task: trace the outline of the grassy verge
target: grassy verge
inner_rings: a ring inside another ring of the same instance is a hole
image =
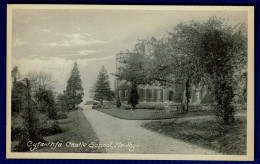
[[[225,154],[242,155],[246,154],[246,117],[240,118],[237,118],[235,123],[231,125],[219,126],[214,119],[210,120],[204,120],[202,119],[194,120],[176,121],[154,121],[141,125],[145,128],[171,137],[177,139],[196,145],[207,148],[212,149],[218,152]]]
[[[191,112],[183,114],[184,113],[167,113],[164,111],[158,111],[146,109],[137,109],[133,111],[129,110],[117,109],[102,109],[98,108],[100,109],[94,109],[96,110],[118,118],[130,120],[152,120],[167,119],[183,117],[197,116],[214,115],[214,113],[215,112],[211,111]]]
[[[64,132],[56,135],[50,136],[44,138],[46,141],[61,142],[63,143],[63,146],[54,150],[51,150],[51,151],[55,152],[59,152],[84,153],[100,153],[104,152],[104,149],[99,148],[81,147],[67,147],[64,145],[68,142],[71,142],[77,144],[81,142],[88,143],[94,142],[98,143],[99,141],[96,135],[87,119],[85,117],[81,110],[77,110],[69,113],[69,118],[60,120],[58,122],[63,131]],[[50,150],[50,148],[46,147],[48,148],[39,149],[40,152],[50,152]]]
[[[100,148],[91,148],[87,146],[85,147],[67,147],[65,143],[70,142],[74,144],[80,144],[80,142],[88,143],[94,142],[99,143],[98,137],[96,135],[87,119],[85,117],[81,110],[76,110],[78,111],[73,111],[68,113],[68,118],[58,120],[58,124],[61,128],[62,129],[62,133],[57,134],[45,137],[44,136],[44,140],[47,142],[51,142],[58,143],[56,142],[62,143],[62,146],[55,149],[51,149],[51,147],[43,147],[32,152],[45,152],[52,153],[50,152],[71,153],[100,153],[104,152],[104,149]],[[15,144],[18,142],[13,142],[12,146]]]

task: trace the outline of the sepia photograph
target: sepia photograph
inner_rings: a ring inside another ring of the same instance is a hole
[[[121,159],[197,160],[254,160],[254,8],[249,6],[176,6],[78,5],[13,5],[8,5],[7,16],[7,114],[6,153],[7,158]]]

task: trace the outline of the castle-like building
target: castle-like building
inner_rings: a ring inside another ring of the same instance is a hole
[[[153,85],[140,85],[136,88],[138,89],[139,98],[139,102],[142,103],[149,103],[147,102],[156,103],[161,103],[170,105],[173,104],[179,103],[185,101],[185,90],[183,94],[183,99],[178,102],[174,101],[179,98],[175,98],[174,96],[175,88],[165,87]],[[206,88],[193,86],[191,89],[191,92],[190,105],[197,105],[202,103],[206,103],[208,102],[203,102],[208,95],[208,91]],[[127,101],[129,97],[129,94],[131,89],[131,85],[125,81],[123,80],[115,80],[115,88],[116,96],[122,101]],[[128,60],[129,58],[129,54],[120,52],[121,53],[116,54],[116,74],[120,73],[119,72],[119,68],[124,66],[124,61]]]

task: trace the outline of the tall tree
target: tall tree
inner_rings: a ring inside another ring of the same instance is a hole
[[[110,86],[109,77],[106,70],[104,66],[102,66],[102,67],[97,78],[97,80],[94,86],[95,86],[94,95],[94,99],[98,101],[100,101],[101,105],[103,105],[103,101],[106,100],[110,100],[112,95],[111,96],[111,91]]]
[[[80,73],[78,69],[78,65],[76,61],[74,64],[73,70],[72,68],[71,74],[67,82],[66,93],[68,97],[68,105],[70,109],[76,109],[76,105],[80,104],[83,100],[84,91],[83,93],[82,81],[80,77]]]
[[[19,66],[15,66],[14,68],[13,66],[11,77],[12,75],[12,79],[13,85],[16,81],[17,83],[17,80],[19,80],[21,76],[20,77],[20,73],[18,67]]]
[[[173,33],[170,34],[172,38],[173,48],[177,50],[178,54],[186,60],[178,66],[187,73],[186,80],[192,80],[192,83],[207,83],[215,97],[216,107],[218,111],[217,114],[223,124],[228,124],[234,121],[234,108],[233,103],[235,83],[234,82],[235,70],[240,67],[238,70],[244,69],[237,63],[244,63],[241,65],[246,65],[245,61],[246,61],[245,57],[247,50],[247,39],[245,34],[241,28],[237,28],[241,25],[232,26],[225,22],[215,17],[213,17],[205,22],[195,22],[193,21],[186,24],[179,24]]]
[[[25,109],[25,105],[26,97],[25,98],[26,92],[26,87],[20,82],[17,81],[20,79],[20,73],[17,66],[15,66],[12,70],[12,90],[11,99],[12,111],[12,115],[14,112],[18,113],[24,109]]]
[[[231,26],[221,20],[217,18],[213,17],[203,24],[203,33],[199,42],[201,46],[199,55],[201,64],[200,65],[205,68],[205,71],[210,78],[213,83],[213,87],[215,99],[217,105],[218,115],[221,119],[221,123],[226,124],[232,123],[234,120],[234,108],[233,103],[235,86],[236,86],[235,78],[237,70],[241,69],[239,72],[243,72],[247,63],[246,64],[247,46],[247,39],[246,34],[241,27],[241,25]],[[240,67],[242,62],[244,66]]]

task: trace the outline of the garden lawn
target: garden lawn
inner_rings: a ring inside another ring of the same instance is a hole
[[[215,112],[211,111],[191,112],[183,114],[184,113],[175,113],[177,112],[167,114],[164,110],[160,111],[153,110],[149,109],[135,109],[134,111],[121,109],[102,109],[98,108],[100,109],[94,109],[104,113],[118,118],[130,120],[150,120],[167,119],[183,117],[197,116],[214,115],[214,113]]]
[[[76,143],[83,142],[87,143],[94,142],[98,143],[99,141],[89,122],[88,121],[81,110],[76,110],[78,111],[73,111],[68,113],[69,118],[58,120],[59,127],[60,126],[61,127],[63,132],[55,135],[44,137],[45,141],[56,142],[62,142],[63,146],[54,150],[52,150],[48,147],[42,148],[37,150],[36,152],[52,152],[73,153],[100,153],[104,152],[104,149],[100,148],[93,148],[85,147],[79,148],[66,147],[66,142],[71,142]]]
[[[178,120],[172,121],[154,121],[141,125],[145,128],[173,138],[177,139],[196,145],[214,150],[224,154],[242,155],[246,155],[246,137],[247,133],[246,128],[246,117],[238,117],[233,125],[225,125],[219,126],[215,120],[216,119],[208,120],[199,119],[197,120],[188,120],[183,119],[183,121]]]

